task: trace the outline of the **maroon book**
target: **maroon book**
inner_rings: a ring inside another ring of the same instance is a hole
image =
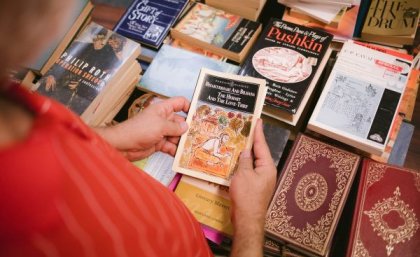
[[[353,218],[352,229],[347,256],[374,257],[381,256],[400,256],[409,257],[420,256],[420,173],[412,170],[375,162],[371,160],[364,160],[358,192],[358,197]]]
[[[334,232],[356,173],[360,158],[357,154],[348,152],[301,134],[297,138],[282,172],[281,177],[267,214],[265,228],[267,235],[281,242],[298,251],[315,256],[327,256],[329,251]]]

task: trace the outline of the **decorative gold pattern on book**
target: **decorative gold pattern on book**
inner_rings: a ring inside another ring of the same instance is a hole
[[[410,206],[400,199],[401,194],[398,186],[394,192],[394,196],[383,200],[376,203],[370,211],[364,211],[364,214],[368,215],[373,228],[382,239],[387,242],[386,249],[388,257],[390,256],[396,244],[403,243],[410,240],[419,227],[419,224],[413,209],[410,209]],[[400,225],[396,228],[392,228],[384,219],[385,216],[394,213],[398,214],[405,224]]]
[[[413,174],[414,176],[415,187],[417,188],[418,192],[420,192],[420,173],[415,173]]]
[[[266,219],[266,228],[271,234],[280,235],[284,239],[295,242],[296,244],[311,250],[322,255],[325,253],[329,240],[329,234],[336,219],[336,213],[345,190],[350,176],[358,159],[356,155],[334,148],[302,135],[299,145],[293,155],[293,160],[288,164],[286,173],[273,199],[273,202]],[[328,204],[328,210],[315,222],[311,224],[307,223],[305,227],[295,227],[291,221],[293,216],[288,213],[286,197],[293,188],[291,186],[293,182],[295,174],[310,160],[314,161],[318,158],[325,158],[330,160],[330,167],[336,171],[335,177],[336,187]]]
[[[368,169],[367,180],[367,188],[368,188],[373,184],[382,179],[383,175],[384,174],[386,170],[386,166],[384,164],[371,162]]]
[[[301,179],[298,183],[295,192],[295,200],[298,207],[302,210],[306,212],[311,212],[317,210],[324,202],[326,198],[328,190],[328,186],[326,181],[324,177],[317,173],[310,173],[301,178]]]
[[[358,238],[356,242],[355,249],[353,256],[354,257],[370,257],[368,250],[365,248],[361,240]]]

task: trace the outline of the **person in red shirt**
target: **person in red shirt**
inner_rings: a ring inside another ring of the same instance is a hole
[[[183,97],[172,98],[153,105],[127,121],[112,127],[102,128],[89,128],[76,116],[59,103],[29,91],[7,80],[7,70],[30,61],[53,39],[62,22],[66,20],[72,1],[37,0],[2,0],[0,4],[0,197],[0,256],[212,256],[198,223],[184,205],[173,193],[146,174],[137,170],[129,161],[146,157],[157,150],[174,155],[179,137],[188,129],[184,119],[175,113],[181,111],[188,112],[189,102]],[[261,120],[255,130],[253,151],[247,150],[242,153],[230,190],[232,202],[232,219],[234,226],[234,241],[231,256],[262,256],[265,214],[275,183],[276,170],[263,135]]]

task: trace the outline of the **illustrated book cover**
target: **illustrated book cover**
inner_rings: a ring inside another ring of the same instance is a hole
[[[358,189],[358,196],[353,217],[351,236],[349,245],[347,255],[357,257],[368,256],[372,257],[387,256],[391,257],[396,256],[413,257],[419,255],[420,230],[420,172],[404,168],[386,164],[378,163],[372,160],[364,159],[360,182]]]
[[[409,45],[413,43],[417,28],[420,16],[420,1],[416,0],[372,0],[365,20],[361,34],[362,39],[375,42],[379,42],[384,44]]]
[[[190,125],[188,131],[181,136],[174,162],[173,170],[178,172],[222,185],[229,185],[231,177],[236,167],[237,160],[242,150],[251,148],[254,128],[257,120],[260,116],[266,92],[265,80],[212,71],[207,69],[202,69],[200,73],[186,122]]]
[[[226,57],[236,62],[241,63],[251,48],[251,46],[255,41],[259,34],[261,29],[260,23],[243,18],[237,15],[231,14],[198,2],[180,21],[175,27],[171,29],[171,36],[176,39],[189,43],[190,45],[203,48]]]
[[[217,71],[235,74],[239,71],[239,66],[224,62],[182,49],[164,44],[161,48],[152,62],[142,77],[139,84],[140,88],[166,97],[183,96],[188,99],[192,99],[193,94],[200,71],[202,67]]]
[[[392,125],[398,113],[398,107],[409,77],[411,61],[356,44],[349,40],[344,44],[310,119],[308,125],[309,129],[347,144],[371,154],[380,155],[384,152]]]
[[[239,74],[253,77],[264,78],[267,80],[268,91],[265,101],[266,106],[264,108],[263,113],[291,124],[296,125],[300,116],[310,97],[330,53],[329,46],[332,39],[332,34],[272,18],[268,23],[249,55],[242,66]]]
[[[361,158],[357,155],[340,149],[302,134],[299,134],[284,166],[275,192],[267,213],[265,227],[266,234],[275,240],[281,242],[298,251],[315,256],[327,256],[337,224],[343,209],[357,170]]]
[[[37,92],[52,98],[60,102],[77,114],[87,118],[85,115],[94,113],[94,111],[112,104],[101,100],[107,99],[111,101],[115,101],[122,97],[127,91],[126,87],[133,85],[133,88],[141,70],[139,64],[134,60],[140,51],[140,44],[119,35],[95,23],[91,23],[84,30],[69,46],[46,74],[39,80]],[[113,92],[112,97],[106,96],[106,92]],[[123,81],[127,83],[116,83]]]
[[[127,10],[114,29],[118,33],[141,43],[155,48],[159,48],[167,35],[168,35],[170,29],[180,14],[186,6],[189,0],[135,0]]]

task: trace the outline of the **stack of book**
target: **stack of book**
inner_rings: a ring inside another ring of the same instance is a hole
[[[91,23],[84,29],[55,62],[37,84],[37,91],[62,103],[81,117],[87,124],[97,126],[111,120],[129,97],[140,77],[141,68],[136,59],[140,52],[140,45],[97,24]]]
[[[248,19],[256,21],[259,17],[261,12],[265,5],[266,0],[232,0],[228,1],[218,0],[205,0],[205,3],[209,5],[228,12],[236,14]]]
[[[53,65],[77,34],[90,22],[93,5],[89,0],[78,0],[72,7],[70,20],[64,24],[64,26],[60,30],[56,40],[54,41],[41,53],[39,58],[32,63],[26,64],[26,66],[17,71],[11,71],[11,76],[14,81],[23,84],[29,88],[33,87],[34,80],[38,77],[44,75]]]

